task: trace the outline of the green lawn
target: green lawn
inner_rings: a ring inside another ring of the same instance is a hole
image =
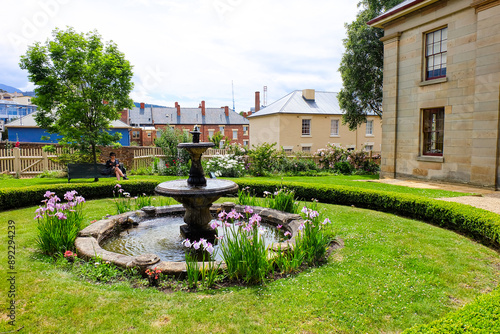
[[[392,192],[412,194],[431,198],[448,197],[462,196],[471,194],[434,189],[426,189],[412,188],[375,182],[365,182],[378,179],[378,175],[359,175],[345,176],[341,175],[337,176],[332,175],[330,176],[306,177],[282,177],[278,176],[272,177],[256,177],[253,179],[276,180],[285,182],[301,182],[333,185],[337,185]],[[13,187],[21,187],[35,185],[47,185],[48,190],[52,184],[67,184],[67,179],[55,178],[44,178],[22,179],[4,178],[0,180],[0,188]],[[130,180],[157,180],[158,183],[170,180],[180,179],[185,179],[188,177],[166,176],[141,176],[130,176]],[[93,183],[93,179],[74,179],[70,183]],[[101,183],[109,183],[113,184],[117,182],[115,178],[104,178],[97,181]],[[127,181],[121,180],[120,184],[126,184]]]
[[[10,218],[16,222],[17,322],[15,327],[8,325],[6,315],[1,316],[0,333],[24,327],[20,333],[277,333],[396,333],[416,324],[428,323],[469,302],[475,297],[496,288],[499,280],[500,257],[498,253],[455,233],[421,222],[382,213],[355,208],[322,204],[322,208],[333,223],[331,233],[344,239],[346,247],[333,253],[327,265],[311,269],[296,276],[268,283],[264,286],[226,288],[195,293],[179,292],[166,294],[153,289],[134,289],[126,282],[111,284],[95,284],[81,280],[74,273],[62,270],[47,262],[35,251],[36,223],[33,219],[35,207],[0,213],[0,234],[7,240],[7,222]],[[85,210],[88,221],[115,213],[111,199],[86,202]],[[7,281],[3,278],[0,282],[0,307],[5,311],[7,304]],[[6,273],[7,244],[3,241],[0,245],[0,262]]]

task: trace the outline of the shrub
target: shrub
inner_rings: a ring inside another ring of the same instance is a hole
[[[160,131],[160,135],[155,140],[155,144],[162,149],[165,156],[165,169],[162,169],[162,175],[187,175],[189,171],[188,163],[190,159],[189,153],[185,150],[177,147],[179,143],[191,142],[190,134],[186,132],[168,127]]]
[[[278,189],[273,193],[267,192],[269,191],[264,191],[265,201],[265,205],[269,208],[291,213],[299,213],[299,208],[298,203],[295,199],[295,191],[285,188]]]
[[[214,172],[217,177],[238,177],[244,175],[244,163],[242,158],[231,154],[225,155],[217,155],[208,161],[206,165],[207,171]]]
[[[60,199],[56,196],[54,192],[47,191],[44,196],[46,199],[42,201],[46,204],[37,208],[35,217],[38,221],[37,227],[38,235],[36,240],[37,244],[44,253],[50,255],[54,255],[58,253],[63,253],[68,250],[75,250],[74,242],[78,233],[82,227],[83,218],[82,209],[85,199],[81,196],[75,196],[77,191],[68,191],[64,196],[68,203],[63,204],[59,203]]]
[[[264,143],[258,146],[252,145],[251,151],[250,149],[248,153],[250,160],[250,166],[249,170],[252,175],[257,176],[261,176],[269,174],[270,170],[269,162],[273,160],[273,157],[276,153],[275,149],[276,143],[268,144],[269,143]]]

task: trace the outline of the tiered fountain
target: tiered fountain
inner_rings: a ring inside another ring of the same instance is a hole
[[[187,224],[180,227],[181,233],[184,237],[193,240],[198,240],[204,238],[209,240],[214,238],[216,232],[208,225],[212,219],[209,209],[214,201],[227,194],[236,192],[238,188],[237,184],[231,181],[215,179],[206,179],[201,162],[201,156],[207,149],[215,145],[211,142],[199,142],[200,132],[196,126],[194,130],[190,132],[193,137],[193,143],[180,143],[177,147],[186,149],[189,153],[191,158],[191,166],[188,181],[180,180],[164,182],[160,184],[155,188],[155,192],[160,195],[172,197],[183,205],[186,210],[183,221]]]

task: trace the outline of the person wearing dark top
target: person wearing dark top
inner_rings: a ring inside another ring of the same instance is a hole
[[[116,155],[114,152],[110,152],[110,159],[106,161],[106,165],[105,167],[108,174],[112,175],[116,175],[118,181],[120,181],[120,177],[123,177],[124,180],[128,180],[127,176],[126,176],[120,168],[120,164],[118,159],[116,159]]]

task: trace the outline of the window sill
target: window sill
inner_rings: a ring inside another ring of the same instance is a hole
[[[417,157],[417,161],[432,162],[440,163],[444,163],[444,157],[442,156],[426,156],[422,155]]]
[[[308,137],[309,138],[313,136],[311,135],[301,135],[301,137]]]
[[[421,87],[424,86],[435,84],[443,83],[448,81],[446,76],[442,78],[432,79],[420,82],[419,86]]]
[[[337,135],[330,135],[330,138],[338,138],[341,136]]]
[[[366,134],[365,137],[372,137],[370,138],[376,137],[372,134]]]

